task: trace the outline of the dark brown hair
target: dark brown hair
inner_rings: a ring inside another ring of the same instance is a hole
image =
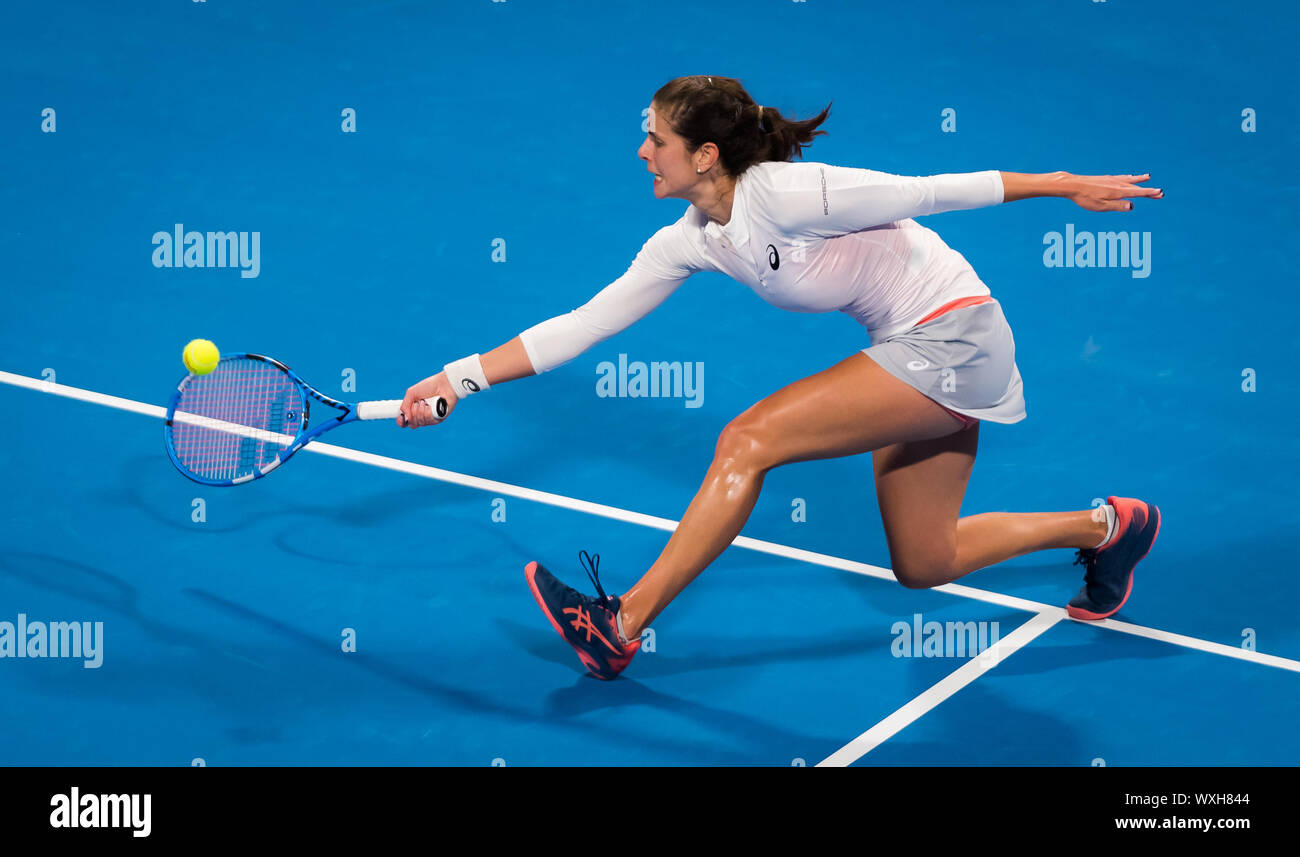
[[[705,142],[713,142],[719,149],[719,158],[728,175],[738,176],[754,164],[766,161],[790,161],[794,155],[802,156],[803,147],[825,131],[815,130],[829,116],[830,104],[812,119],[798,120],[784,117],[773,107],[758,105],[736,78],[694,75],[673,79],[658,90],[653,99],[658,111],[678,135],[684,138],[690,151],[697,151]]]

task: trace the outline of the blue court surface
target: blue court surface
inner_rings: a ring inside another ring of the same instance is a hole
[[[912,2],[507,2],[260,3],[225,0],[110,3],[8,3],[0,14],[0,132],[1,379],[0,623],[102,622],[96,658],[0,657],[0,763],[11,765],[909,765],[1300,765],[1300,577],[1296,573],[1299,383],[1291,334],[1300,304],[1295,278],[1296,7],[1278,2]],[[1081,624],[1061,609],[1082,583],[1071,550],[1043,551],[976,572],[941,590],[907,590],[893,581],[867,455],[777,468],[739,540],[654,622],[644,650],[617,682],[592,680],[533,603],[522,570],[533,559],[586,588],[576,552],[597,551],[606,588],[623,592],[652,564],[699,485],[724,425],[756,401],[867,346],[865,332],[847,316],[784,313],[720,274],[697,275],[648,318],[558,369],[474,396],[441,427],[405,432],[388,423],[344,427],[266,479],[231,490],[191,484],[168,463],[159,412],[182,375],[181,346],[194,337],[280,358],[326,393],[350,400],[393,398],[452,359],[494,348],[534,324],[580,305],[620,274],[652,232],[681,216],[684,200],[657,201],[640,159],[642,110],[662,83],[686,73],[738,76],[760,102],[806,118],[834,100],[831,117],[805,159],[912,175],[978,170],[1151,175],[1166,196],[1125,214],[1090,213],[1063,199],[1038,199],[922,219],[971,262],[1011,320],[1030,418],[1013,426],[986,424],[962,513],[1082,510],[1110,494],[1154,500],[1165,513],[1159,542],[1137,571],[1133,596],[1113,620]],[[156,267],[152,235],[177,229],[258,233],[255,266]],[[598,365],[620,359],[702,366],[697,397],[599,396]],[[1129,230],[1143,258],[1092,267],[1045,265],[1048,234]],[[904,636],[931,622],[989,634],[981,653],[927,652]]]

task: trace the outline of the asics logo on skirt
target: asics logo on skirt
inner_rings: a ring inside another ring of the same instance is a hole
[[[906,365],[909,370],[922,370],[927,368],[931,365],[928,361],[922,360],[911,360]]]

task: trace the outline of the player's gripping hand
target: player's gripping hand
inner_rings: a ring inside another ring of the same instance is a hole
[[[446,419],[454,409],[458,401],[457,394],[448,381],[444,371],[423,380],[412,386],[406,391],[401,407],[401,412],[397,418],[397,424],[401,427],[417,428],[437,424]],[[424,400],[440,396],[447,402],[447,413],[440,420]]]

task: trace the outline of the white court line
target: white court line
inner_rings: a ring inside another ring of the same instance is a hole
[[[990,647],[968,660],[960,667],[937,683],[819,763],[818,767],[840,767],[847,766],[899,732],[1058,623],[1066,614],[1063,608],[1054,608],[1038,614]]]
[[[274,443],[286,448],[295,440],[296,435],[289,435],[239,424],[178,410],[174,412],[173,421],[237,435],[267,443]]]
[[[1110,629],[1145,638],[1219,655],[1262,664],[1300,673],[1300,661],[1248,650],[1233,646],[1111,619],[1092,621],[1074,620],[1070,621],[1094,627]]]
[[[550,493],[324,443],[313,442],[302,448],[306,451],[443,482],[531,501],[670,532],[678,525],[675,521]],[[1110,619],[1084,624],[1300,673],[1300,661],[1238,648],[1232,646]],[[734,546],[785,558],[894,582],[894,574],[885,568],[739,535],[733,542]],[[0,370],[0,382],[153,417],[165,418],[165,408],[45,381]],[[1056,606],[958,584],[945,584],[932,590],[1000,606],[1040,614],[1063,610]]]

